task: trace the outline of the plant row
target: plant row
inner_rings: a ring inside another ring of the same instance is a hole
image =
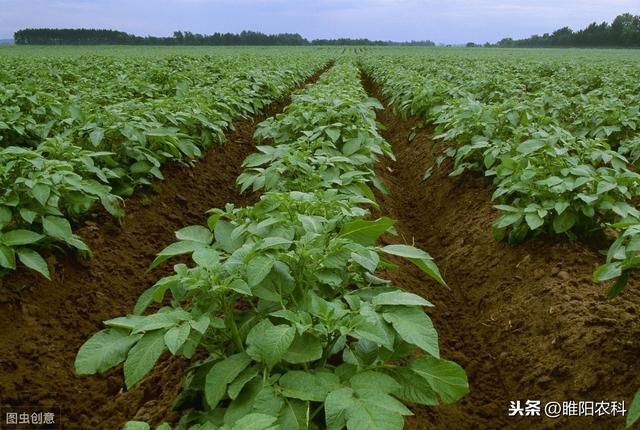
[[[616,297],[626,286],[631,272],[640,268],[640,213],[635,205],[640,191],[640,177],[637,172],[640,160],[640,87],[636,78],[638,70],[635,63],[591,56],[583,60],[556,60],[549,56],[525,62],[522,57],[507,59],[498,57],[462,59],[372,58],[363,59],[367,70],[379,84],[395,109],[406,115],[416,115],[424,121],[435,125],[437,139],[454,142],[438,160],[438,165],[448,157],[453,158],[452,176],[469,169],[477,169],[494,178],[496,206],[503,214],[494,222],[494,234],[498,240],[506,237],[518,242],[531,234],[545,233],[587,236],[594,232],[613,231],[613,242],[606,254],[606,262],[593,273],[596,283],[616,279],[609,291],[609,297]],[[630,406],[627,425],[631,427],[640,417],[640,390]]]
[[[152,268],[175,256],[188,254],[191,261],[175,265],[173,275],[163,278],[141,296],[132,315],[105,321],[106,328],[89,339],[79,350],[75,365],[78,375],[102,373],[124,361],[124,379],[128,389],[142,380],[164,353],[198,359],[189,369],[174,407],[182,412],[178,430],[240,429],[402,429],[405,416],[412,414],[405,402],[432,405],[455,402],[469,391],[464,369],[440,357],[437,332],[423,308],[433,305],[422,297],[399,289],[380,276],[382,270],[398,270],[392,259],[407,258],[437,282],[446,285],[430,255],[410,245],[376,245],[380,235],[394,232],[392,219],[371,217],[370,209],[377,206],[372,188],[383,188],[372,169],[378,156],[393,156],[387,142],[378,134],[374,109],[382,107],[362,89],[358,68],[348,61],[340,61],[313,85],[296,94],[284,112],[261,123],[255,137],[264,144],[244,161],[245,171],[237,180],[242,189],[262,190],[260,200],[252,207],[213,209],[206,226],[190,226],[176,232],[177,241],[162,250],[152,264]],[[128,422],[127,430],[150,428],[145,422]],[[171,429],[165,422],[158,429]]]
[[[495,191],[493,196],[502,215],[493,223],[496,239],[506,238],[515,243],[529,236],[542,233],[585,237],[614,229],[617,239],[608,252],[607,262],[594,273],[594,280],[601,282],[618,277],[609,294],[614,297],[626,284],[629,271],[640,266],[638,255],[640,241],[638,221],[640,214],[634,203],[640,194],[640,176],[637,171],[640,118],[640,102],[633,66],[611,62],[589,64],[578,61],[574,63],[554,61],[538,62],[493,59],[489,61],[467,60],[428,62],[424,59],[370,57],[364,61],[367,71],[381,86],[395,109],[407,115],[417,115],[424,121],[436,125],[436,139],[452,142],[438,159],[438,165],[447,158],[453,158],[452,176],[469,169],[478,169],[493,179]]]
[[[319,68],[323,61],[321,57],[266,60],[255,55],[233,61],[206,57],[171,57],[155,65],[151,59],[125,61],[121,59],[95,58],[76,60],[58,60],[61,64],[45,66],[41,59],[26,62],[33,70],[23,70],[23,64],[14,68],[16,75],[24,75],[24,81],[0,82],[0,99],[4,101],[0,111],[0,270],[15,270],[17,260],[48,278],[48,268],[39,251],[53,247],[69,246],[86,253],[89,249],[72,230],[70,223],[100,203],[112,216],[123,217],[123,197],[130,195],[137,186],[149,184],[152,179],[163,179],[160,167],[168,161],[189,160],[199,157],[213,144],[223,142],[225,131],[236,118],[251,116],[281,97]],[[133,72],[148,67],[143,80],[134,79],[121,68],[134,64]],[[214,78],[207,78],[209,70]]]

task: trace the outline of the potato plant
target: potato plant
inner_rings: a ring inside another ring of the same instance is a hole
[[[235,57],[180,57],[131,59],[102,57],[74,59],[57,58],[48,64],[36,59],[20,60],[2,59],[11,74],[3,74],[0,84],[0,250],[0,272],[15,270],[17,261],[49,278],[49,270],[40,252],[69,246],[88,254],[87,245],[72,232],[71,223],[99,203],[113,216],[121,218],[124,211],[123,197],[129,196],[136,188],[164,178],[160,169],[166,162],[189,161],[199,157],[211,146],[224,140],[224,131],[231,127],[234,120],[255,115],[304,80],[327,61],[323,55],[276,56],[264,58],[254,54]]]
[[[447,286],[431,256],[411,245],[377,245],[379,236],[394,232],[391,218],[372,219],[368,208],[376,205],[371,188],[378,183],[372,168],[378,155],[391,155],[389,145],[377,134],[374,108],[380,105],[363,91],[356,66],[342,60],[313,85],[296,95],[284,113],[262,123],[255,136],[267,144],[245,161],[246,170],[237,180],[242,187],[265,191],[253,207],[213,209],[206,226],[189,226],[176,232],[177,241],[160,252],[152,264],[152,268],[177,255],[189,254],[192,263],[174,265],[174,274],[160,280],[140,297],[132,315],[105,321],[106,328],[89,339],[78,352],[76,363],[77,374],[101,373],[123,362],[126,387],[139,383],[165,352],[199,360],[189,369],[175,407],[183,413],[176,430],[231,429],[402,429],[404,416],[413,414],[404,403],[432,405],[456,402],[469,391],[464,369],[440,357],[437,332],[424,309],[433,305],[421,296],[400,290],[380,276],[383,269],[396,270],[395,257],[409,260],[441,285]],[[150,429],[145,422],[129,422],[126,429]],[[156,428],[163,430],[172,428],[166,423]]]
[[[0,269],[16,269],[16,258],[26,266],[49,278],[48,266],[35,247],[61,242],[87,253],[88,247],[77,235],[73,234],[69,220],[87,212],[96,202],[100,202],[106,210],[116,217],[122,216],[121,199],[113,194],[111,187],[107,183],[113,172],[96,166],[96,160],[106,154],[83,150],[61,139],[50,139],[37,150],[12,146],[0,150],[0,188],[6,190],[0,198]]]
[[[578,61],[574,63],[519,64],[512,61],[450,60],[428,61],[424,59],[368,57],[362,61],[366,69],[382,87],[393,108],[405,115],[417,115],[424,123],[431,122],[435,127],[436,139],[454,142],[437,161],[453,158],[452,176],[469,169],[478,169],[494,179],[496,207],[502,213],[494,222],[494,236],[499,240],[506,238],[515,243],[540,232],[584,237],[608,228],[614,232],[615,239],[606,253],[606,261],[592,274],[595,282],[615,281],[607,293],[612,299],[625,288],[631,272],[640,268],[640,213],[634,203],[640,194],[638,130],[640,126],[640,100],[636,81],[637,67],[623,63],[612,66],[609,60],[586,67]],[[640,390],[630,406],[627,425],[631,427],[640,417]]]
[[[571,238],[586,237],[607,227],[637,223],[640,213],[633,202],[640,196],[640,176],[637,172],[637,131],[640,126],[639,98],[631,76],[635,73],[633,65],[619,63],[613,76],[609,60],[584,67],[581,61],[556,63],[549,59],[545,65],[533,62],[518,63],[511,60],[449,59],[395,58],[372,56],[362,60],[364,67],[382,87],[392,106],[405,115],[417,115],[422,121],[435,125],[436,139],[452,142],[437,161],[441,163],[447,158],[453,158],[452,176],[475,168],[494,180],[495,191],[493,197],[501,214],[493,224],[495,238],[518,242],[537,234],[562,234]],[[614,291],[619,291],[626,283],[629,271],[637,267],[636,228],[630,227],[621,231],[608,253],[607,264],[593,274],[597,282],[619,277]],[[607,79],[592,78],[607,75]]]

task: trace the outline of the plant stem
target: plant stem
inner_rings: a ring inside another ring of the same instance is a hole
[[[309,421],[312,421],[319,412],[323,409],[324,405],[324,403],[321,403],[313,412],[310,417]]]
[[[240,337],[238,329],[236,324],[232,307],[231,303],[225,297],[224,301],[225,309],[225,317],[227,321],[227,324],[230,328],[233,341],[236,347],[240,351],[244,351],[244,346],[241,338]]]

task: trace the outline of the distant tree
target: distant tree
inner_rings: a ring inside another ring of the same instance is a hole
[[[112,44],[135,43],[141,38],[122,32],[111,30],[81,29],[27,29],[17,31],[14,35],[15,44],[45,44],[52,45],[75,44],[89,44],[93,45],[100,44]]]
[[[174,31],[172,37],[158,37],[150,36],[142,37],[112,30],[84,29],[25,29],[15,32],[14,37],[16,44],[69,45],[125,44],[130,45],[273,45],[401,45],[435,46],[434,42],[428,41],[395,42],[378,40],[342,38],[336,39],[317,39],[310,42],[297,33],[285,33],[269,35],[260,32],[244,31],[238,34],[216,32],[210,35],[197,34],[187,31]]]
[[[514,40],[511,38],[502,38],[497,44],[498,46],[503,47],[512,47],[514,43]]]
[[[606,22],[599,23],[593,22],[583,29],[574,32],[568,27],[561,28],[550,34],[534,35],[525,39],[515,40],[508,38],[500,40],[496,45],[502,47],[636,47],[640,47],[640,16],[636,16],[629,13],[625,13],[616,17],[610,25]]]
[[[613,36],[613,40],[618,44],[622,46],[630,46],[634,44],[638,44],[640,41],[640,16],[635,16],[628,13],[617,16],[611,24],[611,31]]]

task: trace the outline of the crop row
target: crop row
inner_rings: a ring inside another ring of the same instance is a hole
[[[322,56],[275,57],[267,59],[254,55],[235,59],[207,57],[170,57],[155,63],[148,59],[120,59],[105,57],[53,60],[49,63],[38,59],[4,60],[7,64],[0,78],[0,246],[0,270],[16,269],[16,258],[28,267],[49,278],[48,267],[38,251],[62,244],[88,253],[87,245],[72,231],[71,222],[100,203],[112,216],[123,217],[123,197],[130,195],[137,186],[149,184],[152,179],[163,179],[160,168],[167,161],[191,160],[199,156],[213,144],[222,142],[225,131],[235,119],[253,115],[288,92],[310,75],[325,61]]]
[[[630,272],[640,268],[640,211],[635,207],[640,191],[640,132],[640,86],[634,77],[639,71],[635,64],[607,61],[594,63],[541,61],[465,59],[432,61],[408,57],[396,58],[369,57],[362,60],[367,71],[382,88],[394,108],[405,115],[417,115],[423,122],[435,124],[436,139],[452,142],[437,161],[438,165],[449,157],[453,159],[452,175],[457,175],[468,169],[480,170],[493,179],[496,189],[493,196],[502,215],[494,222],[494,236],[499,240],[506,237],[515,243],[532,234],[547,233],[581,237],[613,231],[613,242],[607,252],[606,262],[593,273],[594,281],[601,282],[617,279],[609,291],[609,298],[618,295],[627,284]],[[632,425],[640,416],[640,390],[630,406],[627,425]]]
[[[455,402],[469,391],[465,373],[457,364],[440,358],[437,332],[422,307],[432,305],[422,297],[397,289],[379,275],[381,269],[397,269],[388,256],[405,257],[442,285],[446,284],[428,253],[408,245],[376,245],[380,235],[394,232],[392,219],[372,217],[368,208],[377,207],[371,187],[383,188],[372,170],[377,156],[392,156],[389,144],[378,134],[374,109],[382,107],[362,89],[358,68],[344,59],[296,96],[284,112],[260,124],[255,137],[264,144],[244,161],[245,171],[238,179],[239,186],[264,192],[253,207],[213,209],[206,226],[190,226],[176,232],[177,241],[158,254],[152,268],[177,255],[190,254],[191,264],[175,264],[173,275],[163,278],[141,296],[132,315],[105,321],[106,328],[95,335],[80,348],[75,363],[77,374],[101,373],[123,362],[126,387],[131,387],[145,376],[164,353],[200,359],[188,371],[175,407],[184,412],[176,429],[303,429],[316,428],[361,430],[400,429],[409,410],[401,401],[430,405]],[[126,429],[149,429],[147,423],[129,422]],[[171,429],[167,423],[157,429]]]
[[[619,277],[609,294],[614,297],[626,284],[629,270],[640,267],[640,225],[638,221],[640,213],[633,203],[640,194],[640,176],[637,172],[640,149],[640,94],[637,81],[633,77],[638,71],[635,65],[621,62],[613,67],[610,61],[603,63],[503,60],[457,59],[439,60],[407,57],[389,58],[371,56],[363,60],[366,70],[381,86],[395,109],[407,115],[416,115],[424,121],[435,125],[437,139],[456,143],[448,146],[438,163],[449,157],[453,158],[452,176],[476,168],[492,178],[496,189],[493,196],[501,213],[494,223],[494,236],[518,242],[533,234],[565,234],[571,237],[587,237],[594,234],[604,235],[608,227],[615,229],[617,239],[608,251],[607,262],[593,274],[597,282]]]

